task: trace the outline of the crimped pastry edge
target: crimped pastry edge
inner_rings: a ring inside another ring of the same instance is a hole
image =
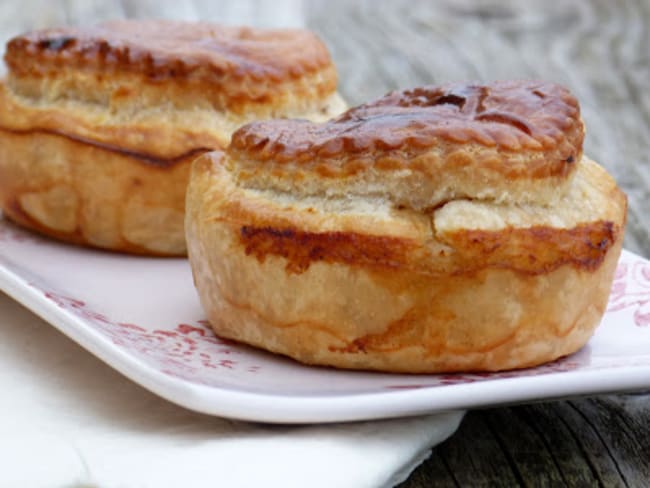
[[[153,86],[177,87],[195,103],[207,101],[233,111],[250,110],[250,105],[273,104],[289,92],[302,91],[305,98],[311,92],[332,93],[336,86],[336,73],[326,46],[310,31],[298,29],[259,29],[247,27],[225,26],[210,23],[163,20],[136,20],[128,19],[109,22],[92,26],[73,26],[33,31],[16,36],[8,42],[4,60],[17,81],[50,82],[56,88],[62,86],[84,97],[101,96],[102,88],[127,88],[134,83],[148,90]]]
[[[457,198],[490,199],[498,202],[551,204],[564,194],[575,172],[576,164],[582,157],[584,127],[578,102],[567,89],[554,83],[532,80],[508,80],[488,83],[461,82],[428,86],[391,93],[367,104],[352,108],[339,116],[324,123],[295,120],[257,121],[242,127],[234,133],[228,151],[236,161],[237,177],[241,184],[252,188],[270,189],[308,196],[325,192],[334,196],[353,194],[390,198],[395,204],[419,210],[435,207]]]

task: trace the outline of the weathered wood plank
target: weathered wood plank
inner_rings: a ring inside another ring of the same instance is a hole
[[[647,395],[624,395],[622,396],[606,396],[597,398],[590,401],[578,400],[571,402],[571,406],[590,424],[607,450],[622,478],[628,486],[646,486],[650,479],[650,402]]]
[[[439,449],[434,451],[432,458],[438,457],[442,458],[459,486],[492,486],[499,487],[516,486],[521,478],[520,474],[511,468],[512,462],[508,453],[502,448],[503,440],[495,435],[484,417],[473,414],[469,414],[464,420],[455,442],[448,444],[445,449]],[[437,471],[433,466],[427,466],[426,471],[429,477],[429,483],[420,486],[438,486]]]
[[[433,451],[432,457],[403,484],[402,488],[437,486],[449,486],[449,469],[459,486],[556,486],[645,487],[650,479],[650,402],[646,394],[632,395],[613,395],[594,398],[471,412],[467,416],[456,435]],[[446,459],[448,468],[439,462],[439,458]]]

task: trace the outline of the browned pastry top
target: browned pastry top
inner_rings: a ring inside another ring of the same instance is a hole
[[[188,78],[219,83],[224,80],[252,79],[258,82],[280,82],[306,76],[331,66],[331,60],[327,49],[315,35],[305,30],[278,29],[274,30],[219,26],[213,24],[158,20],[120,20],[89,27],[69,27],[36,31],[15,37],[8,44],[5,59],[13,74],[42,76],[60,68],[62,63],[67,67],[85,68],[91,70],[110,70],[134,72],[155,80]]]
[[[470,159],[478,160],[483,148],[498,152],[499,171],[505,170],[511,162],[530,163],[520,170],[530,177],[568,174],[571,164],[581,158],[584,133],[578,102],[567,89],[549,82],[535,81],[502,81],[487,84],[471,83],[453,83],[391,93],[373,102],[354,108],[324,124],[292,120],[255,122],[240,129],[233,136],[231,149],[257,160],[312,162],[316,159],[358,158],[371,154],[376,162],[381,155],[392,154],[398,167],[408,166],[409,157],[432,150],[441,151],[442,157],[457,149],[465,149]]]
[[[36,130],[60,133],[79,140],[92,141],[104,147],[116,147],[151,158],[174,159],[198,148],[219,148],[227,145],[234,130],[252,120],[277,117],[304,117],[313,120],[325,120],[340,113],[345,105],[336,92],[337,74],[326,47],[314,34],[304,30],[276,30],[230,27],[198,22],[121,20],[90,27],[71,27],[36,31],[15,37],[8,43],[5,59],[9,68],[8,76],[0,82],[0,128],[23,132]]]

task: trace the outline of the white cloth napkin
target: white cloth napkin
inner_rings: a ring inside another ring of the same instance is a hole
[[[0,294],[0,487],[67,487],[128,488],[276,486],[289,487],[364,487],[391,486],[405,479],[412,470],[429,455],[431,446],[443,440],[455,430],[462,417],[461,413],[371,422],[316,426],[274,426],[231,421],[190,412],[161,399],[127,380],[5,295]]]

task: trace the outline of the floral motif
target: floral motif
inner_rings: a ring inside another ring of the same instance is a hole
[[[207,321],[203,320],[197,321],[196,325],[181,323],[169,330],[165,329],[150,330],[136,324],[113,321],[103,314],[90,309],[84,301],[47,290],[44,295],[58,306],[91,324],[109,338],[116,345],[133,353],[167,374],[184,378],[188,377],[203,369],[225,369],[232,370],[239,367],[239,362],[235,357],[241,353],[231,341],[218,338],[211,330]],[[244,365],[245,371],[252,373],[259,371],[259,366]]]
[[[633,308],[633,319],[636,326],[641,327],[646,327],[650,326],[650,262],[642,260],[632,262],[628,263],[624,262],[620,263],[616,271],[608,305],[607,312],[616,312],[624,309]]]
[[[520,370],[496,372],[473,373],[469,374],[457,373],[436,375],[434,381],[420,384],[404,385],[390,385],[386,387],[389,389],[414,389],[438,386],[445,386],[472,383],[489,380],[506,379],[541,375],[545,374],[574,371],[581,366],[581,362],[570,357],[566,357],[555,361],[535,368]]]

